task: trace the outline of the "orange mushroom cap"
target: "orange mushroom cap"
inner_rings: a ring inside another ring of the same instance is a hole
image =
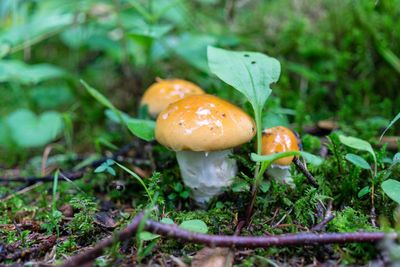
[[[148,105],[148,109],[151,116],[155,117],[172,103],[177,101],[187,96],[194,95],[204,94],[205,92],[199,87],[193,83],[185,80],[179,79],[173,79],[169,80],[162,80],[158,81],[150,86],[146,91],[143,96],[141,101],[141,105]]]
[[[295,134],[289,129],[285,127],[281,126],[278,126],[263,130],[262,143],[262,154],[265,155],[275,154],[276,153],[290,151],[299,151],[299,147],[298,140]],[[274,160],[274,164],[284,166],[290,165],[293,160],[294,156],[287,156],[289,157],[282,158],[275,161]]]
[[[251,140],[255,134],[255,125],[254,121],[251,117],[238,107],[224,100],[212,95],[204,94],[200,95],[188,96],[183,99],[173,103],[160,113],[157,119],[155,133],[157,141],[167,147],[175,151],[187,150],[192,151],[210,151],[223,150],[238,146]]]

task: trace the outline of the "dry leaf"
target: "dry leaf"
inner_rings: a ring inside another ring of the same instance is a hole
[[[214,248],[210,248],[206,247],[199,251],[197,253],[193,258],[191,266],[194,267],[229,267],[233,266],[234,255],[232,251],[228,248],[220,248],[218,247]]]

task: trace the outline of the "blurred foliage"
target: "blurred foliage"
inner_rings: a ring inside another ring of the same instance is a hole
[[[3,0],[0,5],[1,22],[0,37],[0,96],[2,103],[0,110],[0,144],[9,143],[6,133],[10,131],[5,121],[10,114],[24,108],[38,114],[48,111],[69,114],[80,139],[74,139],[74,145],[88,144],[92,139],[86,137],[86,131],[90,126],[94,135],[99,136],[103,125],[94,122],[105,121],[101,110],[87,95],[77,81],[83,79],[102,91],[120,108],[130,114],[135,115],[142,92],[153,82],[155,77],[180,77],[194,81],[211,93],[215,93],[241,104],[243,100],[226,85],[210,77],[206,59],[206,46],[212,45],[230,48],[263,52],[280,60],[282,67],[282,76],[272,91],[275,99],[267,104],[268,113],[262,123],[267,126],[296,122],[298,126],[324,119],[332,118],[338,120],[348,133],[368,139],[378,134],[398,112],[400,97],[398,93],[400,41],[399,20],[398,0],[372,1],[315,1],[312,6],[304,0],[264,1],[169,1],[111,0],[97,1]],[[40,140],[31,140],[36,144],[45,142]],[[395,133],[398,127],[390,130]]]
[[[132,138],[98,102],[93,99],[78,81],[83,80],[97,89],[117,108],[133,118],[144,118],[138,104],[145,89],[159,77],[188,79],[198,84],[209,93],[217,95],[241,106],[251,114],[251,108],[241,95],[211,74],[207,64],[207,45],[235,50],[261,52],[278,59],[283,67],[279,81],[272,85],[272,94],[264,108],[263,127],[291,124],[298,132],[303,133],[303,127],[327,119],[337,121],[343,134],[360,138],[376,145],[379,136],[400,111],[400,8],[400,0],[379,0],[353,1],[317,0],[312,2],[304,0],[156,0],[0,0],[0,176],[6,168],[27,166],[17,171],[19,175],[41,174],[41,153],[45,146],[51,143],[54,155],[50,155],[47,162],[68,169],[73,167],[72,160],[94,151],[99,154],[118,147]],[[389,178],[398,180],[400,174],[399,165],[385,146],[374,150],[377,158],[377,175],[371,179],[371,172],[347,160],[345,156],[356,151],[342,145],[337,134],[330,134],[327,143],[327,152],[331,156],[319,168],[309,167],[321,186],[318,190],[311,188],[302,175],[293,173],[297,189],[293,190],[273,181],[266,183],[257,199],[253,228],[246,229],[244,234],[286,233],[299,231],[299,225],[310,227],[321,219],[315,210],[332,198],[337,215],[328,227],[328,231],[372,230],[369,223],[370,205],[369,194],[359,194],[361,190],[375,185],[375,203],[377,212],[394,228],[400,223],[393,213],[397,204],[384,194],[379,185]],[[156,144],[149,153],[146,142],[137,141],[142,150],[131,156],[148,161],[138,165],[146,170],[159,167],[151,178],[143,179],[151,192],[159,193],[156,203],[175,221],[203,219],[211,233],[232,234],[234,222],[247,201],[254,166],[248,156],[255,146],[249,144],[240,148],[235,156],[239,162],[239,186],[227,191],[205,211],[192,209],[187,189],[182,186],[173,153]],[[79,181],[59,184],[57,205],[70,204],[76,210],[72,221],[65,229],[68,239],[58,245],[57,255],[71,253],[82,243],[89,245],[95,242],[101,229],[93,223],[95,213],[108,205],[117,205],[119,211],[116,217],[122,226],[135,213],[126,206],[142,209],[148,204],[141,184],[117,171],[115,178],[104,173],[86,175]],[[291,255],[303,255],[308,263],[328,257],[341,263],[362,264],[373,258],[376,252],[372,246],[356,244],[351,246],[326,248],[274,248],[257,251],[239,264],[250,266],[255,263],[287,262]],[[33,220],[44,221],[50,216],[48,191],[52,186],[45,184],[23,196],[16,196],[0,203],[0,223],[11,223],[20,216],[28,216]],[[169,240],[158,244],[163,251],[180,255],[193,252],[198,247]],[[302,135],[305,150],[316,153],[325,146],[318,137]],[[0,242],[8,244],[24,238],[13,232],[0,235]],[[371,154],[357,151],[356,155],[371,164],[374,160]],[[400,135],[398,122],[388,130],[387,135]],[[284,217],[285,228],[276,227],[276,222]],[[390,243],[385,249],[394,252],[399,247]],[[0,187],[1,194],[11,191],[11,187]],[[112,186],[121,181],[121,192]],[[101,259],[110,264],[107,257]],[[83,158],[88,162],[94,158]]]

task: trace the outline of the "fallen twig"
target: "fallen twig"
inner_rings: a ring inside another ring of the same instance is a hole
[[[326,210],[325,215],[322,221],[314,226],[309,230],[313,231],[322,231],[331,220],[334,219],[335,216],[332,211],[332,201],[331,199],[328,203],[328,206]]]
[[[1,255],[0,253],[0,261],[5,260],[10,260],[14,261],[18,259],[22,259],[30,257],[35,254],[39,254],[44,252],[48,250],[53,247],[56,243],[57,237],[53,235],[47,237],[39,244],[34,244],[31,248],[17,251],[11,254],[7,255]]]
[[[319,186],[312,174],[307,170],[306,166],[302,163],[298,157],[295,157],[293,160],[293,162],[299,171],[301,171],[305,176],[309,182],[313,187],[318,188]]]
[[[367,242],[372,243],[380,241],[386,238],[395,239],[399,236],[395,233],[373,232],[337,233],[327,233],[323,234],[311,233],[302,233],[271,236],[240,236],[210,235],[191,232],[180,228],[176,225],[172,224],[165,224],[149,220],[145,222],[144,230],[167,237],[174,238],[186,242],[202,244],[212,247],[225,247],[248,248],[265,248],[273,246],[288,246],[311,245],[317,245],[333,243],[344,244],[342,243]],[[140,222],[143,218],[143,213],[139,213],[127,227],[113,236],[102,241],[92,249],[71,258],[62,265],[64,267],[81,266],[79,265],[92,261],[97,257],[101,255],[103,250],[115,242],[123,241],[134,236]]]
[[[126,145],[114,153],[109,157],[104,157],[91,163],[89,166],[85,166],[76,171],[71,172],[64,172],[63,174],[70,180],[76,180],[82,178],[84,174],[88,167],[91,168],[95,168],[99,166],[104,162],[110,159],[115,160],[119,157],[127,153],[135,144],[133,142]],[[0,177],[0,182],[25,182],[30,184],[38,182],[51,182],[55,179],[53,175],[48,175],[46,176],[38,177],[34,176],[30,177],[9,177],[11,178],[4,177]],[[60,181],[64,181],[61,178]]]

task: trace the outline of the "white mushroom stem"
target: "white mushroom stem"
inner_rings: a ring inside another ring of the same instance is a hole
[[[180,169],[182,178],[185,185],[191,189],[193,199],[200,205],[204,205],[213,197],[221,193],[225,187],[227,187],[231,185],[237,172],[237,168],[236,161],[230,157],[232,153],[231,149],[218,151],[206,152],[180,151],[176,153],[178,162]]]
[[[290,165],[286,166],[279,165],[273,164],[267,170],[267,174],[272,177],[278,182],[280,183],[289,185],[290,187],[294,189],[295,187],[295,185],[293,179],[291,175],[290,169]]]

